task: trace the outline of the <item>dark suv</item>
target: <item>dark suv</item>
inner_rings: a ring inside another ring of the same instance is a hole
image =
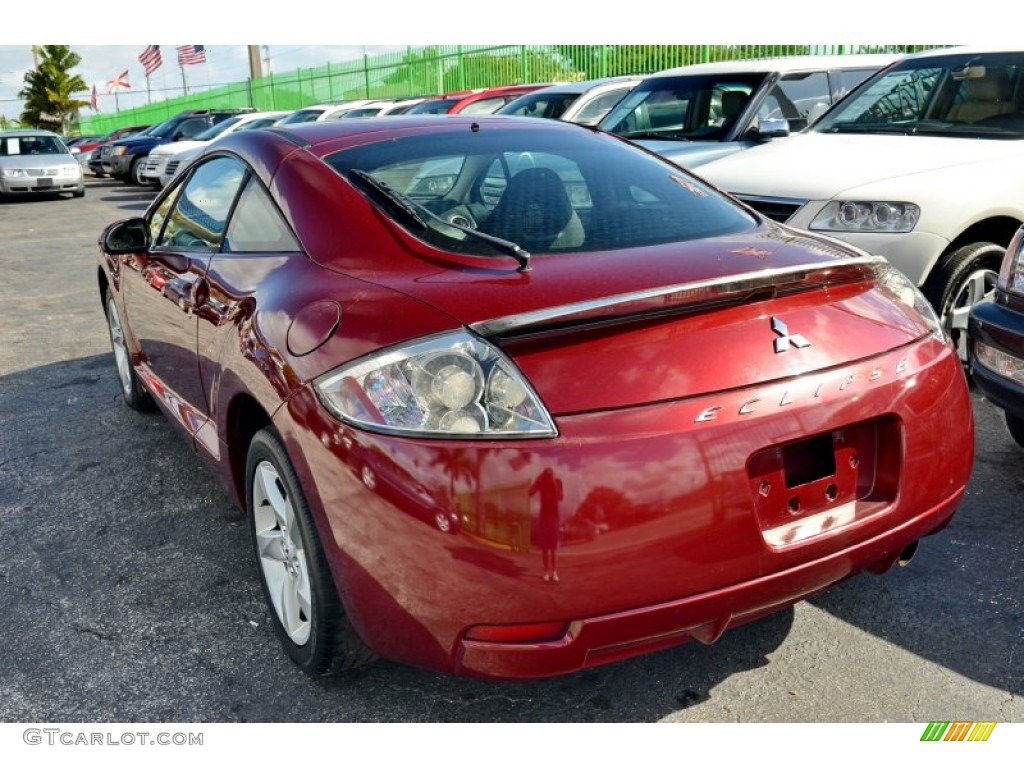
[[[240,109],[208,110],[190,110],[184,111],[139,135],[111,142],[102,148],[100,159],[103,172],[131,184],[143,184],[147,182],[141,175],[145,159],[155,146],[175,141],[191,138],[210,127],[234,115],[254,111],[250,108]]]

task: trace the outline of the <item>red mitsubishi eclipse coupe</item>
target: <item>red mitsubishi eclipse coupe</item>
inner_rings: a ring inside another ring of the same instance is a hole
[[[249,517],[256,560],[275,629],[289,656],[311,675],[358,664],[376,655],[460,674],[502,678],[555,676],[693,639],[710,644],[727,629],[785,607],[864,569],[880,571],[911,555],[919,539],[946,526],[964,493],[973,460],[973,416],[961,364],[916,286],[880,259],[761,218],[685,171],[610,135],[555,121],[455,117],[345,121],[240,133],[213,146],[155,200],[145,216],[113,224],[102,234],[98,279],[124,399],[133,408],[160,407],[220,473]]]

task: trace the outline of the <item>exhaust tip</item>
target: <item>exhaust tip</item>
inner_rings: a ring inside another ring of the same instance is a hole
[[[918,541],[914,541],[905,547],[898,556],[896,563],[901,567],[906,567],[913,559],[918,549],[919,543]]]

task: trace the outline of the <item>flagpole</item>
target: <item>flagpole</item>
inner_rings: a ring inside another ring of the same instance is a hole
[[[118,92],[117,88],[114,89],[115,103],[115,108],[116,112],[120,112],[119,105]]]
[[[150,82],[150,77],[147,73],[146,77],[147,89],[147,99],[148,105],[152,103],[151,91]]]
[[[188,96],[188,90],[185,76],[185,72],[184,65],[180,65],[181,74],[182,80],[183,94]]]

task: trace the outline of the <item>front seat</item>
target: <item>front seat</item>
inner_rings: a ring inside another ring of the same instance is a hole
[[[480,228],[486,233],[516,243],[528,251],[545,251],[577,247],[583,244],[584,234],[582,223],[572,207],[562,182],[557,173],[547,168],[527,168],[512,177],[494,210]]]
[[[948,119],[955,122],[974,123],[993,116],[1005,114],[1015,111],[1015,106],[1011,99],[1012,87],[1008,73],[1004,70],[993,70],[983,78],[967,80],[964,84],[964,100],[953,106],[948,115]]]

